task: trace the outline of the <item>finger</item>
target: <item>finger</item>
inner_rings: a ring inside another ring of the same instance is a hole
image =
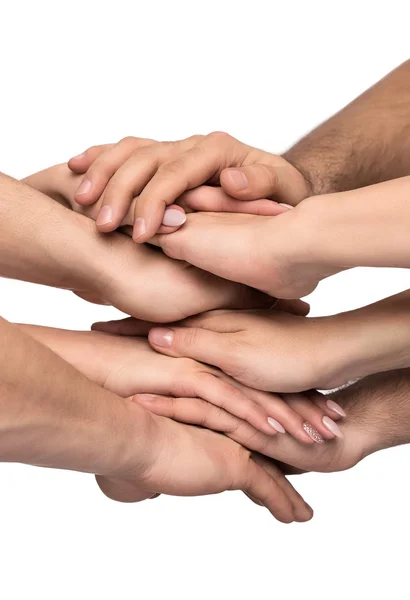
[[[86,205],[92,204],[98,200],[111,178],[120,168],[137,148],[155,144],[151,139],[127,137],[98,155],[87,170],[87,172],[75,194],[75,199],[79,204]]]
[[[82,153],[71,158],[67,163],[69,168],[75,173],[81,174],[86,172],[91,165],[96,159],[101,154],[106,150],[113,147],[115,144],[106,144],[104,145],[92,146]]]
[[[145,144],[141,144],[128,155],[126,160],[121,161],[121,165],[112,176],[107,184],[103,196],[100,217],[96,224],[105,231],[112,231],[122,223],[125,217],[128,225],[128,212],[131,205],[137,206],[141,199],[134,202],[133,198],[139,194],[156,173],[161,164],[195,144],[196,136],[180,141]],[[177,227],[184,223],[182,210],[172,214],[172,220],[177,219]],[[134,217],[131,224],[134,224]]]
[[[104,322],[97,322],[91,325],[91,330],[98,331],[114,335],[127,336],[141,336],[146,337],[151,329],[156,325],[155,323],[139,320],[132,317],[128,317],[123,319]]]
[[[179,197],[176,203],[190,212],[194,211],[217,212],[228,212],[252,214],[267,216],[275,216],[289,209],[271,200],[265,199],[259,199],[252,201],[244,201],[240,202],[230,196],[220,187],[204,186],[186,192]]]
[[[234,385],[209,373],[203,373],[195,378],[193,382],[193,389],[195,394],[201,397],[205,400],[219,407],[250,424],[267,435],[275,435],[278,433],[286,433],[281,423],[275,418],[276,414],[274,411],[269,412],[272,406],[268,409],[266,405],[255,402],[252,395],[246,393],[248,389],[244,386]]]
[[[283,397],[290,407],[298,413],[304,420],[304,428],[307,434],[317,443],[323,443],[324,439],[343,438],[343,433],[339,426],[329,417],[323,414],[323,411],[304,394],[283,394]]]
[[[144,189],[136,206],[135,218],[137,225],[134,229],[134,240],[140,243],[146,242],[157,232],[162,221],[163,215],[167,206],[174,203],[183,193],[213,179],[219,174],[220,170],[233,163],[241,163],[249,147],[226,135],[218,132],[208,136],[186,151],[180,154],[176,159],[168,161],[160,167],[155,175]]]
[[[255,403],[264,408],[269,417],[269,424],[279,432],[283,433],[287,432],[291,435],[298,441],[302,443],[312,445],[315,440],[306,433],[306,421],[295,409],[288,404],[284,398],[277,394],[252,389],[237,382],[232,382],[231,385],[236,385],[241,389],[243,393],[247,393],[249,397],[253,399]],[[311,402],[306,398],[307,403]]]
[[[275,165],[259,163],[246,166],[232,165],[221,172],[220,179],[221,185],[228,195],[241,200],[252,200],[262,198],[273,198],[281,203],[285,203],[285,208],[290,209],[297,203],[308,195],[306,181],[296,168],[285,160],[278,156]]]
[[[240,489],[254,498],[268,509],[275,518],[284,523],[292,523],[295,519],[295,512],[291,501],[288,495],[288,490],[284,490],[278,483],[278,479],[285,476],[276,474],[270,474],[250,457],[244,467],[242,477],[239,481],[237,489]]]
[[[320,409],[332,419],[336,421],[346,417],[346,413],[344,409],[330,398],[328,398],[323,394],[320,393],[315,390],[312,390],[305,393],[310,399],[318,405]]]
[[[150,344],[155,350],[163,354],[176,357],[185,357],[192,358],[199,361],[216,366],[227,372],[228,366],[227,358],[233,354],[233,346],[232,342],[221,334],[207,330],[198,328],[154,328],[150,330],[148,338]]]
[[[305,522],[309,520],[313,517],[313,509],[307,504],[303,498],[286,478],[283,472],[276,463],[277,462],[259,454],[252,453],[252,459],[263,468],[271,475],[275,477],[278,484],[290,500],[292,504],[296,521],[301,522]]]
[[[248,423],[239,419],[226,411],[200,398],[177,398],[165,396],[146,394],[138,394],[132,399],[146,409],[155,414],[173,419],[180,422],[204,427],[218,432],[225,433],[235,441],[257,452],[269,451],[269,445],[274,443],[276,439],[265,435],[254,428]],[[306,505],[301,497],[284,477],[280,477],[277,482],[286,492],[292,503],[297,520],[308,520],[312,515],[311,509]],[[262,504],[254,498],[252,498],[258,504]],[[262,460],[258,455],[257,461]],[[269,469],[273,468],[269,464]]]

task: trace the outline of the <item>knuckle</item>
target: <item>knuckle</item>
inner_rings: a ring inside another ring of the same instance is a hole
[[[194,328],[190,329],[187,329],[180,332],[179,339],[185,350],[189,351],[194,348],[199,344],[200,338],[200,330]]]
[[[221,131],[215,131],[210,133],[206,136],[208,140],[219,145],[227,144],[231,143],[234,139],[231,135],[225,132]]]

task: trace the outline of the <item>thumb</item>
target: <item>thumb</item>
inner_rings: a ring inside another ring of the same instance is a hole
[[[273,165],[259,163],[238,168],[228,168],[223,170],[220,177],[221,186],[229,195],[241,200],[253,200],[261,198],[274,198],[290,205],[294,206],[309,195],[309,191],[307,183],[301,173],[294,167],[284,159],[277,157],[283,162]]]
[[[232,363],[232,343],[226,335],[203,329],[197,328],[153,328],[149,333],[148,340],[153,349],[163,354],[175,357],[185,357],[216,366],[223,370],[227,368],[228,359]]]

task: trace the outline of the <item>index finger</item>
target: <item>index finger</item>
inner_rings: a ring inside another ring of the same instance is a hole
[[[161,224],[166,207],[176,201],[183,193],[207,182],[214,182],[222,170],[228,166],[242,165],[248,147],[228,135],[218,132],[211,134],[187,151],[183,152],[175,159],[163,164],[143,190],[135,207],[135,219],[133,239],[139,243],[145,242],[156,234]]]

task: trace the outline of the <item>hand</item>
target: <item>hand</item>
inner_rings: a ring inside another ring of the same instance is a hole
[[[151,140],[130,137],[122,140],[117,144],[90,148],[84,153],[71,159],[68,164],[74,172],[87,173],[75,195],[76,202],[84,205],[94,203],[100,198],[97,224],[102,231],[111,231],[120,225],[127,213],[135,196],[139,195],[134,214],[134,240],[143,243],[158,232],[164,217],[166,207],[173,204],[187,191],[206,183],[222,186],[224,193],[220,194],[216,205],[224,210],[268,214],[279,214],[288,208],[259,198],[273,198],[294,204],[309,195],[308,182],[290,163],[281,157],[247,146],[225,133],[217,132],[206,136],[193,136],[183,141],[158,143]],[[213,196],[209,195],[210,201],[199,199],[200,209],[210,211],[216,210]],[[184,221],[177,215],[169,213],[170,224],[180,226]],[[246,202],[240,203],[232,202],[232,197]]]
[[[409,419],[410,411],[409,393],[410,385],[410,369],[402,369],[367,377],[352,385],[327,395],[328,400],[335,402],[337,407],[342,407],[347,414],[341,425],[344,438],[338,438],[324,445],[316,444],[304,448],[289,436],[278,436],[271,438],[253,429],[250,425],[198,398],[171,398],[163,396],[141,395],[133,397],[139,404],[156,415],[163,415],[184,423],[199,424],[204,427],[225,433],[230,438],[257,452],[273,458],[291,467],[285,470],[290,473],[305,471],[331,472],[349,469],[367,456],[382,449],[408,443],[410,439]]]
[[[343,269],[344,267],[324,266],[316,260],[311,261],[309,251],[313,234],[311,227],[306,225],[306,210],[302,210],[305,200],[297,208],[275,217],[235,214],[199,213],[188,215],[184,227],[168,235],[156,235],[151,242],[160,246],[167,255],[173,258],[185,261],[202,269],[231,280],[241,282],[275,296],[282,298],[299,298],[312,292],[318,284],[320,280]]]
[[[288,523],[295,521],[308,521],[312,516],[312,510],[295,490],[280,471],[271,461],[258,457],[258,463],[253,460],[250,452],[226,437],[207,430],[180,424],[162,417],[153,417],[151,430],[147,434],[150,449],[142,462],[140,454],[135,461],[129,460],[128,464],[107,474],[97,476],[98,485],[107,496],[115,500],[125,502],[135,502],[162,493],[171,495],[186,496],[215,494],[228,490],[241,490],[268,509],[278,520]]]
[[[257,429],[268,435],[287,432],[303,443],[310,444],[314,442],[322,443],[338,434],[339,430],[330,417],[340,417],[325,405],[319,393],[296,394],[288,402],[286,397],[256,391],[236,382],[220,371],[190,359],[177,359],[157,354],[149,345],[146,339],[133,337],[120,337],[95,332],[77,332],[23,325],[22,329],[49,347],[93,381],[119,396],[127,397],[140,392],[147,393],[199,397],[249,422]]]
[[[354,329],[360,326],[356,318],[351,325],[348,318],[341,316],[318,318],[305,318],[280,311],[266,310],[250,310],[238,311],[218,310],[194,317],[166,328],[152,328],[149,333],[150,344],[157,351],[169,356],[188,357],[217,367],[243,384],[260,390],[282,392],[298,392],[312,388],[333,389],[351,379],[350,365],[354,365],[361,349]]]

